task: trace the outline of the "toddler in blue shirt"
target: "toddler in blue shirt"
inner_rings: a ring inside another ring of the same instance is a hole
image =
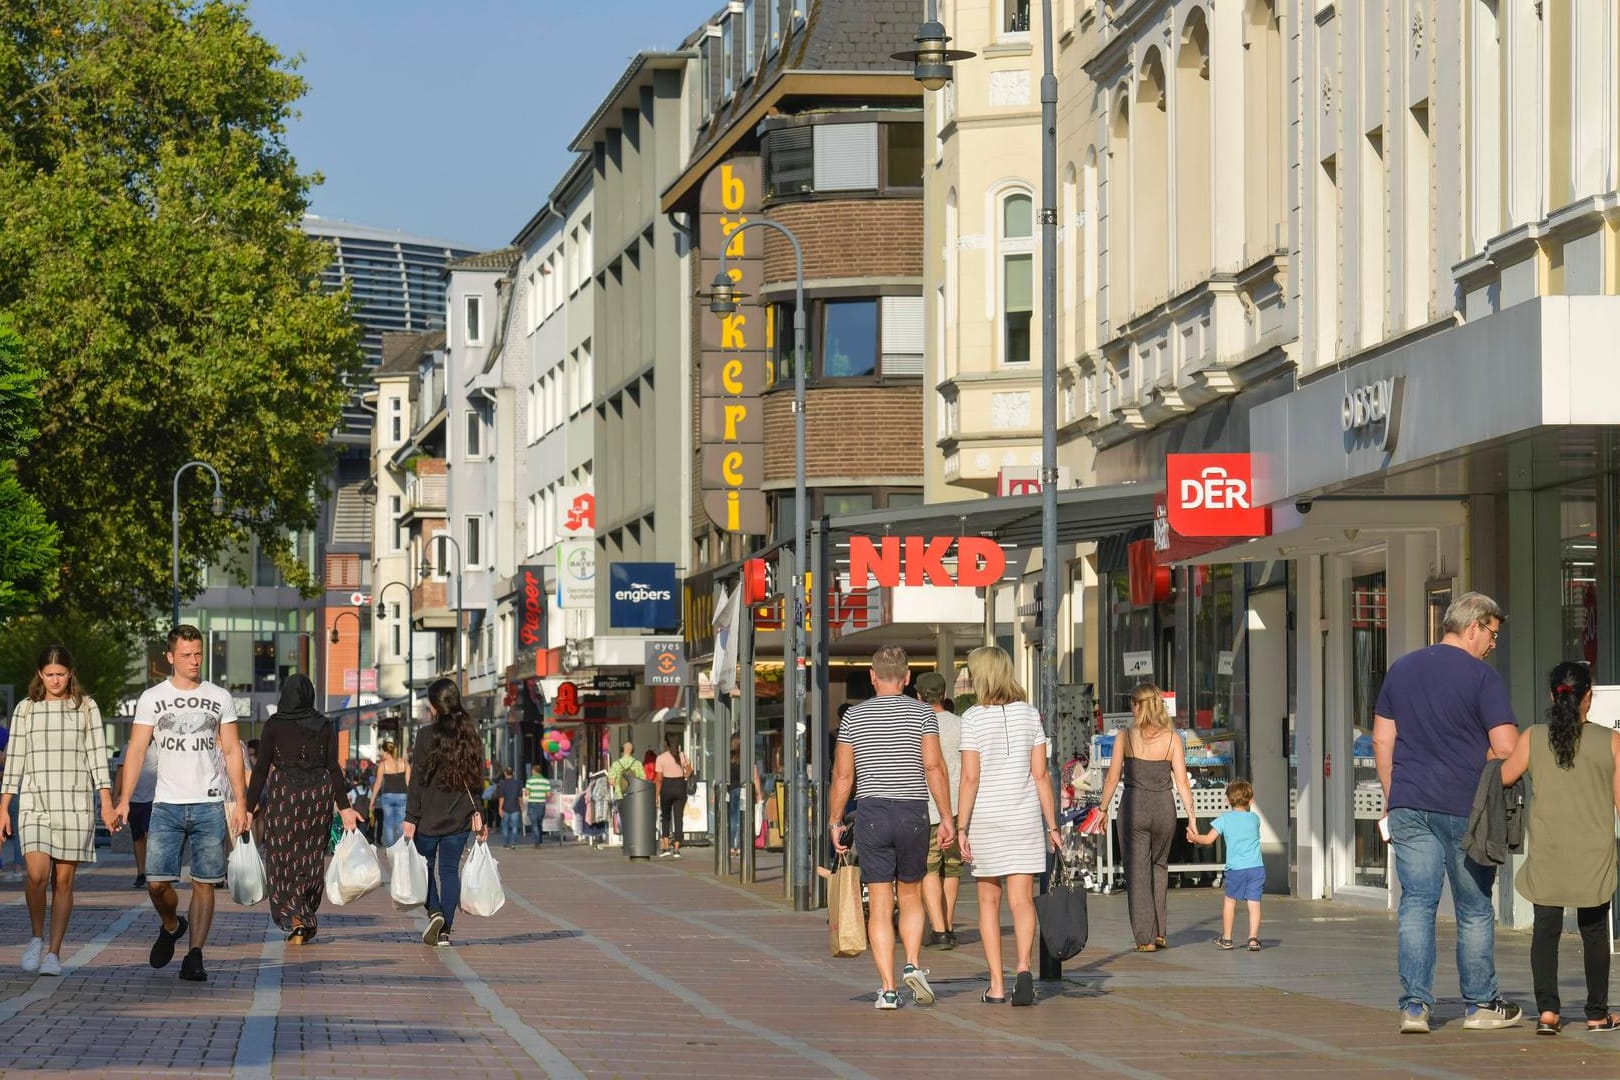
[[[1260,903],[1265,883],[1265,872],[1260,850],[1260,819],[1251,809],[1254,789],[1248,780],[1237,779],[1228,784],[1226,794],[1231,810],[1216,817],[1207,833],[1198,833],[1190,823],[1186,834],[1189,841],[1204,845],[1213,845],[1220,837],[1225,839],[1225,893],[1222,936],[1214,942],[1219,947],[1230,951],[1234,946],[1232,937],[1237,901],[1247,902],[1250,935],[1247,941],[1248,951],[1259,951],[1261,947],[1259,932],[1261,917]]]

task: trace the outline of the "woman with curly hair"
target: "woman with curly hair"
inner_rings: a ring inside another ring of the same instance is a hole
[[[1539,1016],[1537,1035],[1556,1035],[1561,1028],[1557,954],[1566,908],[1575,908],[1582,941],[1587,991],[1585,1010],[1588,1031],[1620,1031],[1620,1015],[1609,1009],[1610,956],[1607,930],[1611,899],[1616,888],[1615,811],[1620,808],[1620,734],[1586,722],[1592,699],[1591,671],[1584,663],[1563,662],[1549,676],[1551,703],[1544,722],[1524,731],[1502,768],[1503,783],[1510,786],[1526,774],[1533,776],[1533,793],[1529,805],[1530,848],[1515,881],[1516,890],[1534,905],[1531,966]]]
[[[433,719],[417,734],[412,759],[403,832],[429,864],[426,905],[429,921],[421,937],[427,946],[450,946],[450,933],[461,896],[460,862],[471,837],[485,838],[484,822],[473,789],[483,787],[483,753],[474,722],[465,710],[455,681],[441,677],[430,685],[426,693]]]

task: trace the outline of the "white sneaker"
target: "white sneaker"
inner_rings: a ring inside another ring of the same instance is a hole
[[[34,973],[40,971],[43,951],[43,941],[38,936],[30,939],[22,955],[21,962],[21,970],[27,973]]]
[[[39,968],[39,974],[43,976],[61,976],[62,968],[58,955],[54,953],[45,954]]]
[[[668,848],[659,853],[659,858],[669,858],[672,856],[672,852]]]

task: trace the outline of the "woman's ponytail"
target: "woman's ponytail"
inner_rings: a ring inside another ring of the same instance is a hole
[[[1589,668],[1584,664],[1564,661],[1555,667],[1549,677],[1549,686],[1553,702],[1546,712],[1549,744],[1558,767],[1567,770],[1572,769],[1581,734],[1582,722],[1579,706],[1591,690],[1591,677]]]

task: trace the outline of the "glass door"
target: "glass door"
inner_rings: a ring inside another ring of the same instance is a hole
[[[1349,744],[1342,759],[1350,769],[1350,885],[1389,888],[1387,845],[1376,827],[1384,812],[1384,799],[1373,756],[1372,731],[1375,708],[1388,663],[1388,601],[1385,571],[1354,575],[1350,580],[1348,633],[1349,657]]]

